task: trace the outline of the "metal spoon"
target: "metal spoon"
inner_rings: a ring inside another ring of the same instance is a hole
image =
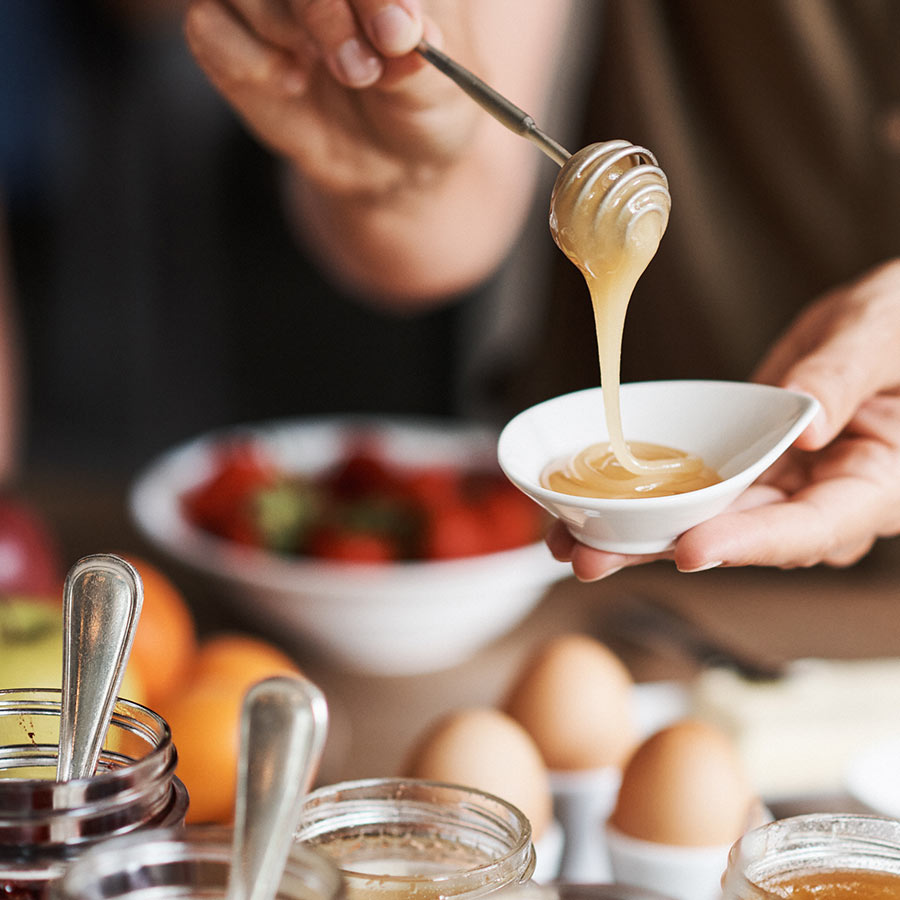
[[[415,48],[420,55],[450,78],[477,103],[502,124],[515,133],[533,142],[551,159],[559,165],[563,165],[571,154],[555,140],[538,128],[533,118],[467,69],[424,40]]]
[[[63,665],[57,781],[63,782],[90,776],[95,770],[112,715],[130,652],[143,600],[142,582],[136,570],[123,559],[106,553],[83,557],[68,572],[64,586],[63,611]]]
[[[319,689],[303,677],[276,676],[257,683],[246,694],[242,708],[241,739],[232,851],[232,864],[226,900],[271,900],[275,897],[289,853],[304,797],[320,760],[327,732],[327,703]]]

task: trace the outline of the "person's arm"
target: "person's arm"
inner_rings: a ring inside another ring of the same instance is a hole
[[[453,83],[412,51],[423,34],[540,120],[567,19],[568,4],[559,0],[421,0],[293,0],[192,0],[186,19],[186,34],[194,54],[211,79],[262,142],[286,158],[294,169],[293,196],[299,229],[325,267],[349,287],[393,304],[426,303],[448,297],[481,281],[497,267],[518,234],[531,200],[538,164],[549,164],[535,147],[497,124]]]
[[[685,532],[668,555],[682,571],[698,571],[718,566],[766,565],[787,568],[827,564],[841,567],[859,561],[878,538],[900,535],[900,295],[900,262],[898,258],[879,267],[850,284],[837,288],[807,308],[771,350],[754,379],[809,393],[822,403],[822,411],[783,458],[743,495],[732,509]],[[577,543],[561,525],[555,525],[547,541],[556,558],[571,562],[577,578],[590,581],[607,576],[625,566],[648,561],[648,557],[633,557],[601,552]]]

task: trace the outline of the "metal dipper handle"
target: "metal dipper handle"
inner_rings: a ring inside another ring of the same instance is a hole
[[[556,141],[538,128],[533,118],[467,69],[424,40],[417,47],[417,52],[438,69],[449,77],[466,93],[504,126],[515,133],[533,142],[551,159],[559,165],[563,165],[571,154]]]

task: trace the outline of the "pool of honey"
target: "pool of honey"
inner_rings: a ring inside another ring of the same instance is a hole
[[[584,497],[632,499],[667,496],[703,488],[721,481],[717,472],[705,464],[700,457],[660,445],[640,442],[631,442],[628,449],[640,461],[664,461],[672,463],[671,467],[648,468],[637,473],[628,470],[620,462],[609,443],[593,444],[572,456],[552,461],[542,473],[541,482],[545,487],[558,492]]]

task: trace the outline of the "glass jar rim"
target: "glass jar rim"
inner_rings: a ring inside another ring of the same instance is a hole
[[[60,881],[54,887],[54,900],[64,900],[92,896],[86,889],[88,885],[100,883],[127,869],[134,870],[144,866],[163,867],[193,860],[225,868],[231,866],[233,829],[220,825],[189,825],[181,827],[160,828],[141,833],[134,832],[107,840],[89,849],[70,865]],[[339,898],[342,892],[341,876],[332,862],[312,848],[294,843],[285,865],[285,876],[304,882],[311,892],[325,898]]]
[[[386,777],[347,781],[321,787],[307,795],[295,837],[296,841],[313,843],[343,828],[382,823],[396,826],[415,818],[442,812],[444,824],[471,826],[478,820],[481,828],[494,828],[494,837],[505,837],[508,844],[504,852],[470,869],[426,876],[429,882],[442,883],[468,877],[484,880],[489,873],[510,870],[520,863],[526,880],[533,872],[535,861],[530,820],[515,805],[489,792],[463,785],[416,778]],[[388,875],[385,880],[402,884],[422,881],[422,875]],[[339,865],[346,878],[371,878],[373,874]],[[377,816],[398,802],[402,801],[401,816],[396,809],[391,816]],[[436,799],[442,796],[460,801],[457,807],[442,804]],[[464,818],[447,815],[455,809],[459,810]]]
[[[62,784],[46,778],[0,778],[0,827],[30,819],[36,812],[45,817],[73,815],[73,810],[89,806],[96,810],[129,802],[132,785],[168,781],[176,766],[177,757],[169,724],[154,711],[134,701],[120,698],[116,704],[110,727],[135,736],[146,743],[149,752],[136,759],[103,752],[100,760],[113,763],[89,778],[75,780]],[[31,715],[59,718],[62,691],[56,688],[0,689],[0,715]],[[59,746],[48,744],[35,744],[28,747],[18,747],[8,754],[0,753],[0,769],[17,751],[20,759],[33,766],[55,766]]]
[[[775,896],[760,886],[775,876],[815,868],[841,869],[846,868],[874,868],[900,874],[900,820],[874,814],[856,813],[808,813],[769,822],[745,833],[731,848],[723,884],[739,882],[756,897]]]

